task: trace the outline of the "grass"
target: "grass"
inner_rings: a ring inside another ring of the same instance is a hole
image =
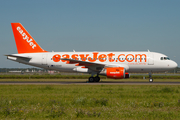
[[[122,86],[114,85],[21,85],[0,85],[0,119],[131,119],[135,120],[148,119],[180,119],[180,86],[176,85],[171,86],[169,85],[161,86],[163,85],[120,85]]]

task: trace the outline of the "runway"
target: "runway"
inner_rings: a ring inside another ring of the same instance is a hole
[[[82,82],[83,81],[78,82],[80,81],[0,81],[0,85],[180,85],[180,82],[155,82],[151,83],[147,82],[130,82],[114,81],[106,81],[96,82],[90,83],[86,81]]]

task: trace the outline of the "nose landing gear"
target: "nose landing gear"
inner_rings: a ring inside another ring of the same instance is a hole
[[[153,73],[149,72],[149,82],[153,83],[151,82],[153,82],[152,74]]]

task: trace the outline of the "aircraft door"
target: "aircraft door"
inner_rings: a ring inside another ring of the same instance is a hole
[[[47,54],[43,54],[42,57],[42,65],[46,65],[47,63]]]
[[[154,65],[154,55],[151,53],[149,53],[148,56],[148,65]]]

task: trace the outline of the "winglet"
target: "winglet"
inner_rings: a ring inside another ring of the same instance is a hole
[[[48,52],[44,50],[43,50],[31,36],[23,26],[19,23],[11,23],[12,28],[16,44],[18,53],[33,53],[44,52]]]

